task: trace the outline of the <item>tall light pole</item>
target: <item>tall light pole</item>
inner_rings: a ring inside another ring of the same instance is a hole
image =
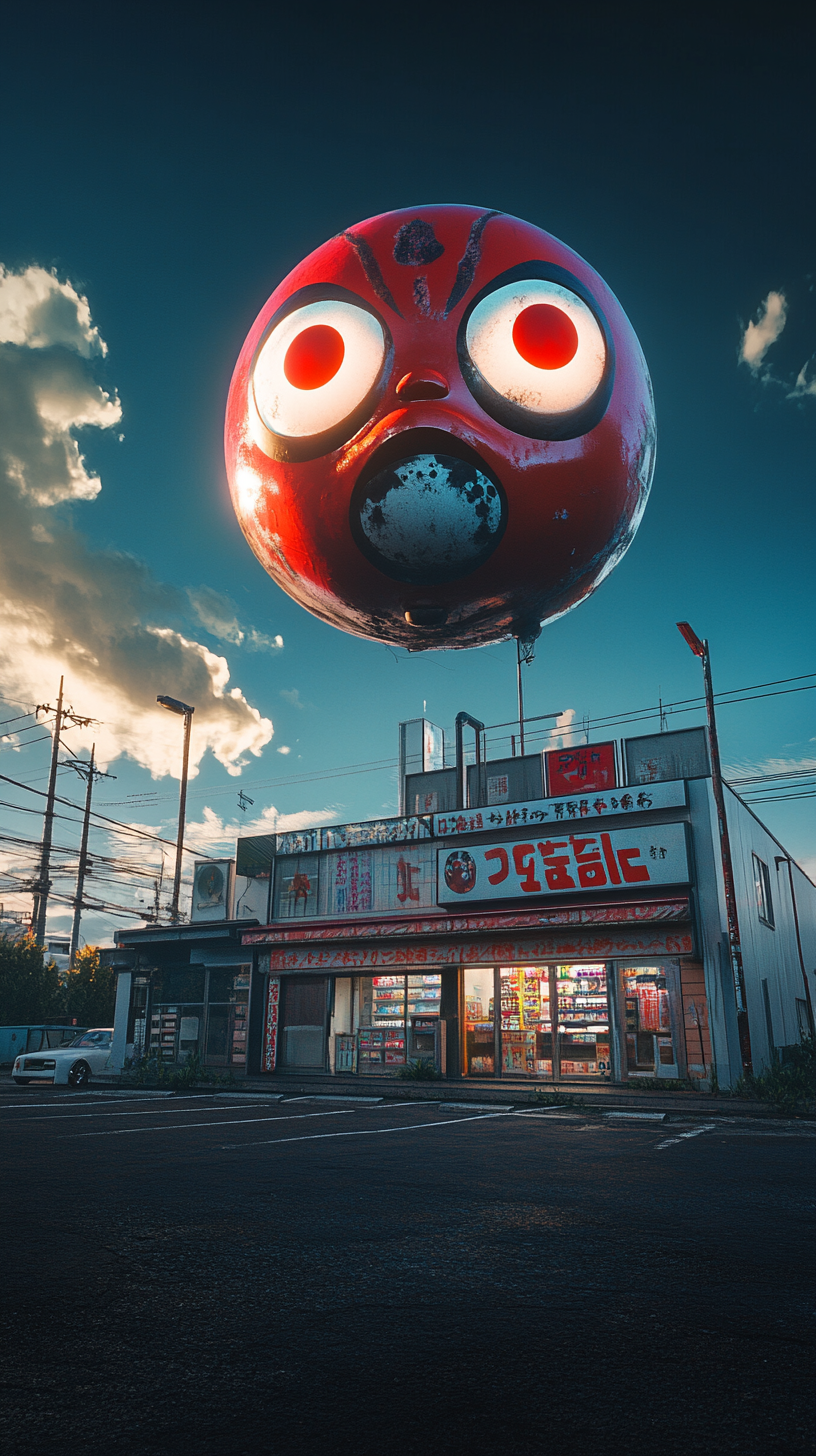
[[[195,708],[169,696],[159,694],[156,701],[170,711],[184,717],[183,756],[180,789],[177,844],[171,911],[171,920],[177,922],[179,918],[179,904],[182,864],[190,741],[192,717]]]
[[[744,1076],[752,1074],[752,1058],[747,1003],[729,833],[727,824],[715,713],[713,688],[708,640],[700,640],[687,622],[678,622],[677,627],[692,652],[702,661],[704,676],[704,688],[708,723],[713,792],[717,811],[730,957],[734,987],[741,1058]]]

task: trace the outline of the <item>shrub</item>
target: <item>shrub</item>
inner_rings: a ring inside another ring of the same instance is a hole
[[[396,1075],[403,1080],[432,1081],[441,1079],[441,1073],[437,1071],[434,1060],[430,1058],[419,1057],[399,1067]]]
[[[43,948],[37,944],[33,936],[29,934],[22,939],[14,941],[5,936],[0,937],[0,1025],[35,1024],[63,1016],[66,1012],[65,998],[56,964],[45,961]]]
[[[791,1114],[811,1111],[816,1100],[816,1048],[813,1037],[806,1037],[797,1045],[786,1048],[784,1062],[775,1048],[770,1067],[762,1074],[740,1077],[731,1091],[734,1096],[751,1098],[772,1103],[779,1111]]]
[[[78,1024],[86,1026],[109,1026],[113,1024],[115,1000],[115,973],[111,967],[100,966],[99,947],[87,946],[77,952],[74,966],[66,975],[64,984],[66,1008],[70,1017],[76,1017]]]

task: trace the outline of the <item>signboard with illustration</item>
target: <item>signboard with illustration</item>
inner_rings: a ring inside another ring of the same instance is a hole
[[[565,748],[548,752],[544,755],[547,769],[547,785],[550,795],[582,794],[616,787],[617,781],[615,745],[614,741]]]
[[[544,836],[438,850],[437,893],[439,903],[446,904],[489,900],[526,899],[579,892],[605,892],[686,883],[690,880],[685,826],[681,823],[603,831],[575,830]]]

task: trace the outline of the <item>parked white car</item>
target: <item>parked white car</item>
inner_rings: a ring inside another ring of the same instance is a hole
[[[101,1072],[106,1067],[112,1048],[113,1028],[90,1029],[78,1035],[65,1046],[46,1050],[36,1054],[19,1055],[13,1065],[12,1076],[16,1084],[25,1085],[34,1079],[76,1087],[86,1086],[94,1073]]]

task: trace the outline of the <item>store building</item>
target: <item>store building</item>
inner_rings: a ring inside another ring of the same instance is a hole
[[[239,840],[235,864],[197,864],[191,925],[117,932],[118,954],[134,958],[122,971],[116,1044],[130,1055],[149,1045],[253,1075],[392,1075],[407,1059],[430,1058],[446,1078],[531,1080],[537,1083],[686,1079],[729,1086],[742,1070],[721,858],[704,728],[465,765],[460,731],[456,766],[445,766],[439,730],[421,720],[400,727],[400,817]],[[745,804],[728,789],[726,795],[754,1070],[811,1030],[816,968],[816,888]]]

